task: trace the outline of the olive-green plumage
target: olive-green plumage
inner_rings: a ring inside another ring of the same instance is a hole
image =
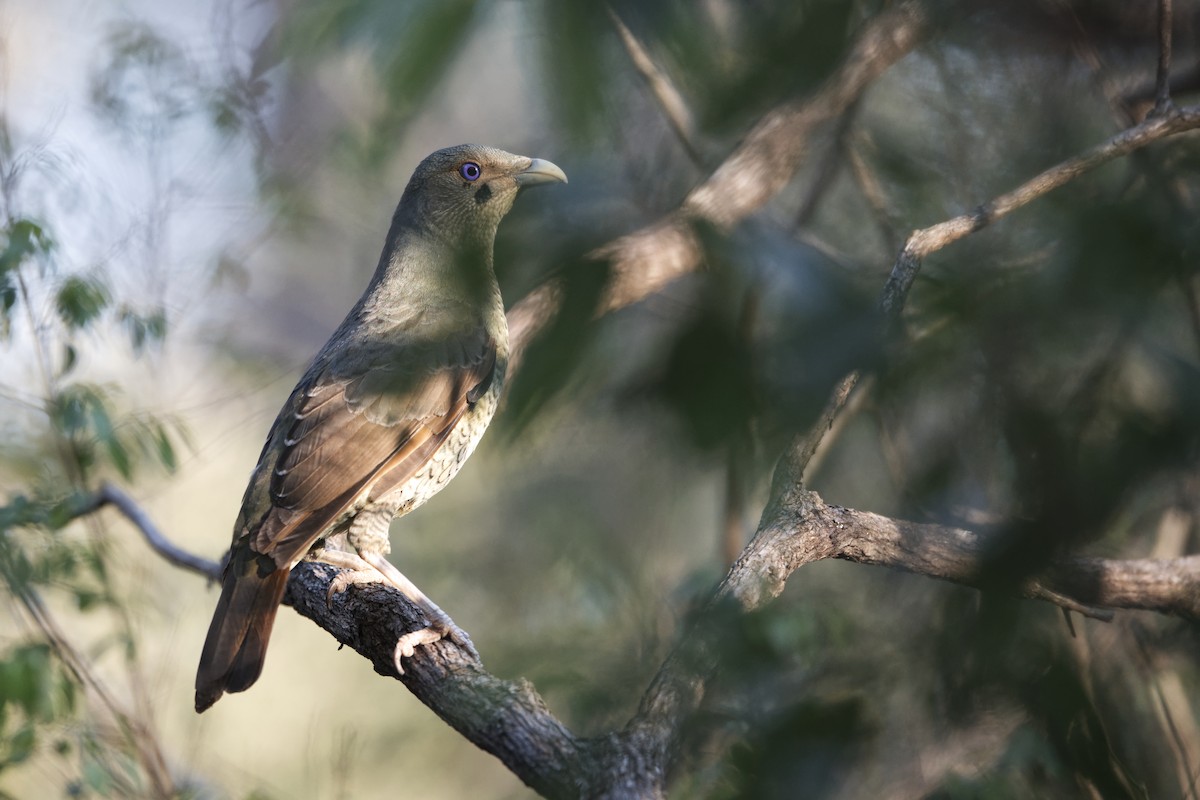
[[[333,535],[344,534],[358,554],[423,608],[433,624],[434,634],[414,641],[418,644],[445,635],[465,635],[386,560],[389,521],[418,507],[446,485],[477,445],[497,406],[507,366],[508,334],[500,292],[491,266],[495,230],[522,186],[567,179],[557,165],[485,147],[464,144],[431,154],[416,169],[396,210],[377,269],[368,288],[314,360],[278,414],[246,490],[222,584],[222,592],[204,645],[196,681],[196,709],[203,712],[226,692],[243,691],[257,680],[290,569]]]

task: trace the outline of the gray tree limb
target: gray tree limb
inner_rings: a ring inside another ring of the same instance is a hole
[[[767,507],[755,536],[715,592],[707,610],[692,621],[646,691],[636,715],[623,729],[595,738],[580,738],[559,722],[529,682],[498,679],[453,642],[443,640],[422,648],[406,664],[406,675],[396,675],[392,660],[396,638],[425,624],[418,610],[398,592],[384,585],[356,586],[326,603],[326,592],[336,570],[326,565],[301,563],[293,572],[284,601],[371,661],[378,673],[399,680],[430,709],[476,745],[500,759],[518,777],[545,797],[663,797],[680,732],[703,698],[706,682],[720,662],[722,629],[717,607],[731,600],[743,612],[761,608],[781,593],[792,573],[806,564],[831,558],[891,568],[968,586],[977,584],[979,567],[988,545],[988,536],[964,529],[892,519],[873,513],[827,504],[814,492],[793,485]],[[1054,562],[1046,572],[1013,589],[1029,597],[1057,603],[1063,597],[1082,607],[1150,610],[1200,622],[1200,555],[1179,558],[1123,560],[1069,557]]]

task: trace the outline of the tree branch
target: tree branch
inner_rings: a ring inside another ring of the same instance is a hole
[[[645,693],[637,714],[623,730],[593,739],[578,738],[552,714],[531,684],[500,680],[451,641],[443,640],[422,648],[406,664],[406,675],[396,675],[392,660],[396,638],[425,624],[418,610],[398,592],[384,585],[355,586],[326,603],[327,588],[337,570],[324,564],[301,563],[294,569],[284,601],[371,661],[378,673],[402,681],[422,702],[465,737],[500,760],[533,789],[548,797],[587,797],[662,796],[670,761],[685,721],[703,699],[705,683],[720,661],[724,601],[731,600],[744,612],[760,608],[779,594],[794,571],[814,561],[837,559],[897,569],[967,586],[980,586],[980,567],[989,549],[989,536],[959,528],[906,521],[824,503],[816,493],[792,485],[765,511],[759,529],[719,587],[707,609],[693,620]],[[1139,609],[1200,621],[1200,555],[1180,558],[1125,560],[1066,558],[1053,562],[1044,573],[1012,589],[1016,593],[1076,610]]]
[[[1164,116],[1152,116],[1136,126],[1126,129],[1102,143],[1041,173],[1008,193],[1001,195],[971,211],[930,227],[912,232],[896,260],[880,300],[881,309],[888,315],[898,314],[925,257],[985,227],[1053,190],[1102,165],[1162,139],[1183,132],[1200,128],[1200,106],[1169,110]]]
[[[395,641],[405,633],[427,625],[419,610],[398,591],[383,584],[354,586],[326,601],[329,586],[338,569],[322,564],[303,562],[293,569],[283,601],[371,661],[377,673],[400,680],[418,699],[469,740],[495,756],[531,788],[548,797],[575,797],[580,779],[587,772],[583,745],[552,714],[528,682],[507,682],[489,674],[469,653],[446,639],[418,648],[418,654],[405,662],[405,675],[396,675],[393,659]]]
[[[704,162],[696,143],[696,129],[694,119],[681,94],[666,75],[658,68],[641,43],[613,9],[608,7],[608,15],[634,67],[647,84],[688,156],[697,167],[704,167]]]
[[[1170,112],[1172,105],[1170,94],[1170,72],[1172,56],[1173,6],[1172,0],[1159,0],[1159,56],[1156,77],[1155,105],[1152,112],[1152,116],[1163,116]]]
[[[704,256],[694,227],[698,223],[728,229],[760,208],[791,181],[807,157],[812,137],[825,122],[838,118],[861,97],[874,80],[916,47],[929,26],[929,12],[922,2],[906,0],[870,19],[840,66],[815,95],[784,104],[765,115],[750,131],[726,161],[703,183],[689,194],[678,211],[590,253],[589,258],[610,263],[610,281],[597,312],[603,314],[642,300],[678,278],[699,269]],[[527,345],[550,321],[562,303],[562,285],[552,282],[518,302],[508,312],[510,335],[510,370],[519,363]]]
[[[693,620],[643,696],[638,712],[623,730],[590,739],[578,737],[556,718],[528,681],[509,682],[493,676],[469,653],[447,639],[419,648],[400,677],[393,663],[395,642],[402,634],[428,625],[418,608],[388,585],[357,585],[327,600],[329,585],[338,570],[325,564],[302,562],[292,571],[284,602],[372,662],[377,673],[400,680],[417,698],[470,741],[498,758],[518,777],[545,797],[661,797],[685,720],[700,706],[706,683],[720,661],[724,602],[731,599],[744,612],[760,608],[780,593],[793,572],[808,563],[833,558],[902,570],[968,586],[979,585],[980,566],[988,550],[988,537],[970,530],[904,521],[824,503],[818,495],[795,483],[783,486],[764,512],[759,528],[702,613]],[[1125,561],[1096,558],[1066,558],[1055,562],[1042,574],[1012,589],[1021,594],[1085,612],[1103,608],[1144,609],[1200,622],[1200,556]],[[83,512],[113,502],[146,533],[152,547],[175,565],[210,576],[218,566],[184,552],[165,540],[142,509],[120,491],[107,487]]]
[[[776,504],[731,575],[729,590],[745,608],[753,608],[781,592],[788,575],[804,564],[831,558],[888,567],[969,586],[980,585],[979,571],[989,549],[989,536],[964,529],[892,519],[877,514],[825,504],[814,492],[795,488]],[[1056,603],[1060,597],[1090,608],[1149,610],[1200,622],[1200,556],[1164,559],[1116,560],[1097,558],[1065,558],[1054,561],[1046,572],[1016,588],[1023,595]]]
[[[88,510],[95,510],[109,504],[115,506],[141,533],[151,548],[171,564],[204,575],[213,580],[220,580],[222,565],[181,549],[165,537],[142,508],[130,497],[112,484],[105,482],[96,494],[93,502]]]

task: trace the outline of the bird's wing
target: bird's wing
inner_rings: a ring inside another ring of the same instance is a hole
[[[294,391],[277,420],[251,485],[266,483],[267,492],[248,492],[246,503],[252,503],[251,494],[259,496],[258,506],[270,504],[263,514],[243,511],[244,520],[262,519],[251,537],[252,549],[272,557],[281,568],[302,557],[315,541],[365,496],[402,485],[428,462],[465,412],[491,384],[496,364],[496,345],[482,326],[467,333],[439,338],[436,343],[413,343],[360,349],[353,360],[343,358],[323,369],[313,369]]]

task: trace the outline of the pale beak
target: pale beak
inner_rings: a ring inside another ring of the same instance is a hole
[[[563,170],[553,163],[544,159],[532,158],[530,165],[513,177],[520,186],[528,186],[553,182],[567,183],[568,179]]]

